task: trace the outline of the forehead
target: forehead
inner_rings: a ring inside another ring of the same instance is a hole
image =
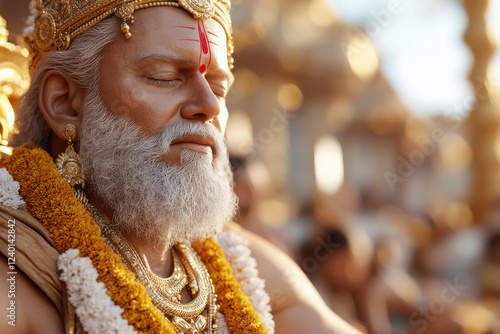
[[[212,63],[216,66],[227,70],[228,66],[226,34],[221,25],[213,19],[205,20],[194,19],[192,15],[183,9],[169,6],[159,6],[139,10],[134,13],[134,23],[130,25],[131,39],[126,39],[123,34],[109,47],[118,58],[132,58],[139,59],[148,54],[164,54],[198,61],[200,57],[200,48],[204,48],[205,35],[211,50]]]

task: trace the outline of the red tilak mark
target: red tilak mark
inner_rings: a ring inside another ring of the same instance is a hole
[[[203,21],[198,21],[198,29],[200,38],[200,42],[202,50],[202,51],[204,54],[208,54],[209,53],[208,38],[204,25]],[[201,26],[200,24],[201,22]]]
[[[194,30],[197,28],[186,26],[172,26],[175,28],[184,28]]]
[[[209,41],[209,43],[213,44],[219,47],[220,47],[218,44],[212,41]]]
[[[210,32],[207,32],[210,34],[216,37],[220,37],[214,33]]]
[[[200,40],[200,55],[199,64],[200,62],[199,71],[204,74],[207,70],[211,62],[211,49],[210,49],[208,36],[203,21],[199,20],[198,23],[198,29]]]

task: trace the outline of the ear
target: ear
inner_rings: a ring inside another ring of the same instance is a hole
[[[85,90],[59,72],[57,71],[48,71],[42,79],[39,88],[39,92],[38,101],[40,110],[55,135],[64,141],[64,137],[62,131],[64,125],[71,123],[79,129],[81,121],[81,111],[85,96]]]

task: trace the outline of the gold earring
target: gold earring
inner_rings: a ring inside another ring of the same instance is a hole
[[[68,142],[68,146],[65,152],[60,154],[56,161],[57,167],[60,173],[65,179],[72,187],[79,185],[83,188],[85,185],[85,177],[84,170],[83,166],[81,162],[81,156],[74,150],[73,141],[77,136],[77,130],[75,125],[71,124],[66,124],[63,128],[62,134]]]

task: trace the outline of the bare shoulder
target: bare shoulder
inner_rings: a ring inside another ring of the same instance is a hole
[[[262,238],[246,230],[242,230],[238,233],[247,240],[253,256],[256,260],[260,276],[266,281],[266,290],[271,298],[271,306],[276,325],[276,333],[315,333],[319,334],[328,333],[359,333],[328,308],[315,288],[303,272],[292,259],[279,249]]]
[[[0,309],[7,310],[7,317],[0,318],[0,333],[22,334],[27,333],[46,333],[59,334],[64,332],[62,320],[54,305],[45,295],[27,276],[17,269],[11,270],[7,260],[1,253],[0,255],[0,272],[5,279],[0,280]]]

